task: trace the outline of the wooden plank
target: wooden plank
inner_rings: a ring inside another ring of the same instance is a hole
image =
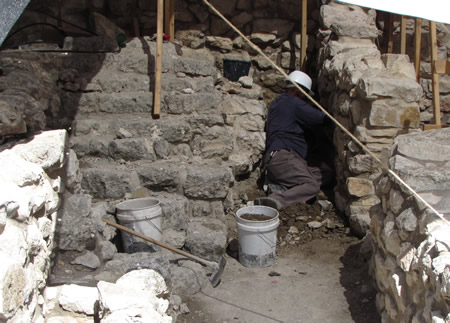
[[[441,74],[450,74],[450,61],[442,60],[438,60],[434,62],[436,73]]]
[[[406,54],[406,27],[407,21],[406,16],[401,16],[401,36],[400,45],[401,43],[400,49],[400,53],[402,54]]]
[[[166,12],[165,19],[166,17],[165,23],[166,27],[165,29],[165,33],[169,35],[170,39],[172,42],[175,38],[174,26],[175,20],[174,14],[175,4],[175,0],[166,0]]]
[[[154,100],[154,105],[153,114],[155,118],[159,118],[160,111],[161,95],[161,84],[162,62],[162,56],[163,34],[163,18],[164,0],[158,0],[157,5],[157,37],[156,56],[155,77]]]
[[[139,37],[141,36],[140,33],[139,23],[137,17],[134,16],[133,19],[133,26],[135,37]]]
[[[430,130],[434,129],[449,128],[450,126],[448,125],[444,125],[428,124],[424,124],[424,130]]]
[[[419,84],[420,78],[420,71],[421,51],[421,27],[422,21],[420,18],[416,18],[415,21],[415,62],[416,80]]]
[[[390,13],[389,12],[388,27],[388,40],[387,53],[392,53],[393,51],[393,36],[394,18],[394,14]]]
[[[437,125],[441,125],[440,106],[439,80],[439,76],[437,72],[436,73],[436,68],[435,63],[437,59],[437,41],[436,24],[433,20],[429,22],[430,35],[431,57],[432,84],[432,93],[433,97],[432,99],[433,107],[434,123]]]
[[[304,71],[306,59],[307,39],[307,0],[302,0],[302,12],[301,33],[301,52],[300,69]]]

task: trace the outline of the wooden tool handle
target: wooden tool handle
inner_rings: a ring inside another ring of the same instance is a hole
[[[101,219],[109,225],[126,232],[136,236],[144,240],[152,243],[161,247],[169,250],[186,257],[197,261],[211,268],[216,269],[217,265],[216,263],[208,261],[181,250],[161,241],[155,240],[151,238],[133,230],[104,218]]]

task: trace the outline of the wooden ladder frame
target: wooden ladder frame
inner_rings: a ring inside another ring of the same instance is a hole
[[[450,62],[445,60],[438,60],[437,55],[437,50],[438,46],[437,42],[436,25],[435,21],[430,21],[429,24],[430,41],[431,51],[431,62],[432,84],[432,92],[433,96],[432,100],[433,108],[433,114],[434,124],[428,124],[424,125],[424,130],[435,129],[439,129],[443,127],[448,127],[448,125],[441,125],[440,104],[440,97],[439,78],[439,74],[450,74]]]
[[[431,58],[432,90],[433,120],[434,124],[424,124],[424,130],[435,129],[439,129],[443,127],[448,127],[448,125],[441,125],[439,82],[439,74],[450,74],[450,62],[448,61],[437,59],[437,50],[438,46],[437,44],[436,23],[433,21],[429,21],[430,48]],[[419,18],[415,18],[415,61],[416,81],[420,82],[421,41],[421,33],[422,19]],[[400,50],[401,54],[406,54],[406,16],[401,16],[401,29]],[[393,32],[394,14],[390,13],[389,15],[388,30],[388,44],[387,53],[393,53]]]

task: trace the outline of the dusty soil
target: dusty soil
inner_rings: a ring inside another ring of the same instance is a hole
[[[239,263],[237,230],[233,213],[228,216],[229,233],[228,260],[220,285],[215,288],[210,287],[188,299],[183,299],[188,305],[191,313],[178,316],[177,322],[338,322],[376,323],[381,322],[375,306],[376,291],[373,282],[369,275],[368,256],[360,252],[363,242],[352,234],[344,217],[336,213],[331,203],[315,201],[309,204],[297,203],[279,212],[280,222],[277,232],[276,262],[271,266],[263,268],[246,268]],[[249,202],[264,194],[257,189],[246,192]]]

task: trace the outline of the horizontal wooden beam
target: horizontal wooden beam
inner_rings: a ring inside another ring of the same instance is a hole
[[[428,130],[437,129],[446,128],[450,127],[449,125],[445,125],[429,124],[424,124],[424,130]]]

